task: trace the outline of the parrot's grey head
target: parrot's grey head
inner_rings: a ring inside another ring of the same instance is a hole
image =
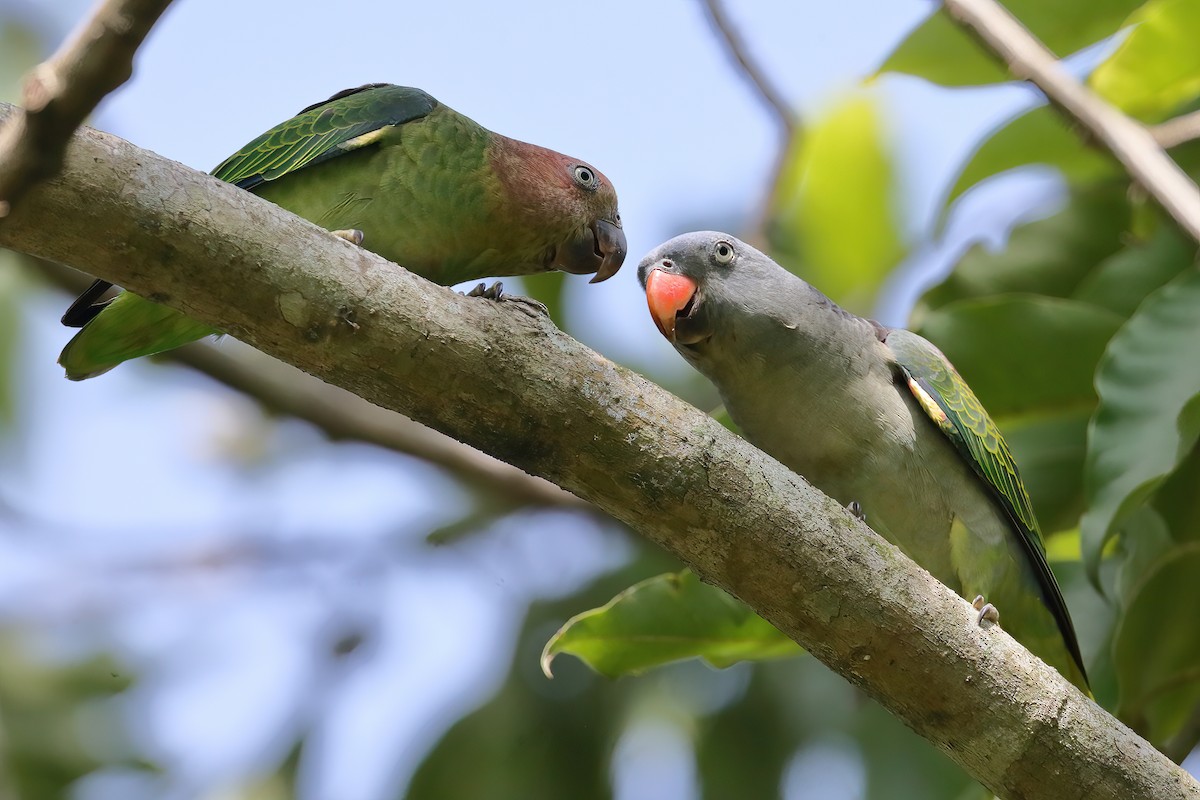
[[[796,293],[815,291],[757,249],[726,233],[703,231],[680,235],[659,246],[639,263],[638,277],[646,292],[650,312],[660,332],[690,359],[722,332],[728,333],[755,320],[777,321],[781,314],[795,314]]]

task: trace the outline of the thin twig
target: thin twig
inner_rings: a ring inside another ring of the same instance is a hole
[[[1004,62],[1014,77],[1034,83],[1052,103],[1106,147],[1125,167],[1129,173],[1196,241],[1200,242],[1200,189],[1163,150],[1150,131],[1102,100],[1067,72],[1053,54],[1014,17],[994,0],[943,0],[943,7],[954,20],[978,36],[996,57]]]
[[[185,365],[257,401],[268,411],[304,420],[335,440],[364,442],[421,459],[443,469],[477,491],[487,494],[490,508],[553,507],[596,511],[595,507],[546,480],[535,477],[397,413],[380,408],[351,393],[311,377],[297,369],[248,348],[219,346],[198,343],[163,353],[157,358]],[[39,273],[51,283],[76,294],[89,284],[91,279],[74,270],[53,263],[36,260]]]
[[[754,61],[739,34],[727,16],[720,0],[703,0],[709,21],[729,52],[758,93],[774,113],[789,139],[794,135],[795,115],[790,106],[765,73]]]
[[[1160,147],[1167,149],[1173,148],[1187,142],[1200,138],[1200,109],[1179,116],[1156,125],[1150,129]]]
[[[7,216],[21,195],[37,182],[55,174],[60,168],[65,147],[71,135],[105,95],[117,88],[131,76],[133,57],[150,29],[172,0],[107,0],[97,7],[91,18],[78,28],[51,58],[35,67],[25,79],[22,109],[0,128],[0,220]]]
[[[506,507],[535,506],[596,510],[593,506],[544,479],[538,478],[392,411],[385,410],[345,390],[310,377],[294,367],[248,349],[239,351],[197,342],[163,355],[172,361],[184,364],[235,390],[252,397],[270,411],[305,420],[335,439],[369,443],[424,460],[449,472],[475,490],[484,491]]]
[[[767,227],[773,217],[789,149],[799,127],[798,116],[764,71],[751,56],[749,49],[727,15],[721,0],[701,0],[715,35],[724,43],[726,50],[750,84],[779,122],[784,135],[771,168],[768,186],[758,209],[742,235],[748,241],[764,249],[769,249]]]

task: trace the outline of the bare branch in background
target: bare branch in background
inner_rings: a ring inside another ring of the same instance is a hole
[[[1190,141],[1200,138],[1200,109],[1171,119],[1154,126],[1150,129],[1161,148],[1170,149]]]
[[[771,219],[789,147],[796,134],[798,126],[798,115],[764,71],[755,61],[745,43],[727,15],[721,0],[701,0],[707,16],[715,34],[753,88],[771,110],[782,128],[784,136],[770,173],[769,184],[761,205],[743,238],[769,251],[766,231]]]
[[[702,0],[704,5],[709,21],[733,58],[761,97],[774,113],[789,140],[793,137],[795,126],[795,114],[781,93],[751,56],[740,35],[732,24],[726,13],[721,0]]]
[[[22,111],[12,115],[0,128],[0,220],[7,216],[16,202],[34,183],[54,175],[60,168],[64,150],[71,135],[104,97],[131,77],[134,54],[151,28],[172,0],[106,0],[97,7],[93,14],[59,49],[51,58],[35,67],[25,79]]]
[[[430,283],[253,195],[94,130],[77,133],[60,175],[37,186],[0,229],[0,245],[74,266],[167,304],[379,405],[410,416],[582,496],[681,558],[706,580],[734,594],[821,660],[864,690],[1002,797],[1193,800],[1200,796],[1196,781],[997,628],[979,628],[973,608],[802,478],[661,388],[585,347],[524,306],[467,298]],[[73,225],[46,227],[46,219],[73,219]],[[357,325],[346,325],[346,309],[354,309]]]
[[[365,442],[422,459],[449,472],[472,489],[487,493],[495,504],[512,508],[523,506],[555,507],[597,511],[594,507],[548,481],[529,474],[395,412],[383,409],[345,390],[308,375],[287,364],[255,352],[230,353],[206,343],[195,343],[163,355],[171,360],[186,365],[258,401],[268,410],[308,421],[334,439]]]
[[[952,19],[977,36],[1016,78],[1030,82],[1042,91],[1055,107],[1080,125],[1118,159],[1134,179],[1166,210],[1179,226],[1200,243],[1200,189],[1164,151],[1152,132],[1095,95],[1092,91],[1067,72],[1052,52],[995,0],[943,0],[943,6]]]
[[[566,508],[596,511],[592,506],[546,480],[535,477],[397,413],[380,408],[347,391],[331,385],[258,352],[217,347],[200,342],[161,354],[158,358],[192,368],[262,404],[269,411],[305,420],[333,439],[365,442],[424,460],[451,473],[471,489],[488,495],[489,506],[495,510],[525,506]],[[77,293],[91,283],[91,278],[52,262],[38,262],[38,273],[59,287]]]

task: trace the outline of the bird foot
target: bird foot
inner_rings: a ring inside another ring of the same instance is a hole
[[[498,302],[515,303],[519,309],[531,317],[548,316],[549,312],[545,305],[534,299],[518,295],[505,294],[503,290],[503,283],[498,281],[487,287],[481,282],[464,295],[468,297],[480,297]]]
[[[485,283],[481,282],[472,289],[464,294],[468,297],[479,297],[495,301],[500,301],[507,298],[503,292],[503,282],[497,281],[488,287]]]
[[[850,502],[846,507],[847,511],[857,519],[862,522],[866,523],[867,519],[867,516],[860,503],[856,500]]]
[[[356,229],[347,229],[345,230],[336,230],[330,232],[335,236],[351,243],[357,246],[361,245],[364,239],[364,235],[363,231]]]
[[[978,595],[972,602],[972,607],[978,612],[977,623],[981,628],[985,620],[993,624],[999,624],[999,613],[997,608],[990,603],[986,602],[983,595]]]

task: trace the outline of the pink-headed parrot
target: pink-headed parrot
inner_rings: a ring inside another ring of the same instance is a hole
[[[614,187],[600,171],[584,161],[489,131],[418,89],[385,84],[373,84],[340,92],[262,134],[217,167],[212,175],[259,195],[436,283],[448,285],[487,276],[521,275],[553,270],[594,275],[593,283],[613,276],[624,261],[626,246]],[[173,348],[218,332],[171,309],[127,292],[105,300],[110,285],[99,280],[68,309],[62,323],[83,329],[66,345],[59,360],[70,379],[79,380],[102,374],[123,361]]]
[[[725,233],[698,232],[679,236],[659,246],[641,261],[638,271],[655,324],[678,352],[717,386],[729,414],[747,439],[865,519],[866,523],[962,596],[975,599],[981,614],[1002,610],[1005,630],[1087,693],[1086,675],[1072,620],[1048,563],[1032,506],[1004,439],[973,393],[941,352],[922,337],[851,314],[756,249]]]

